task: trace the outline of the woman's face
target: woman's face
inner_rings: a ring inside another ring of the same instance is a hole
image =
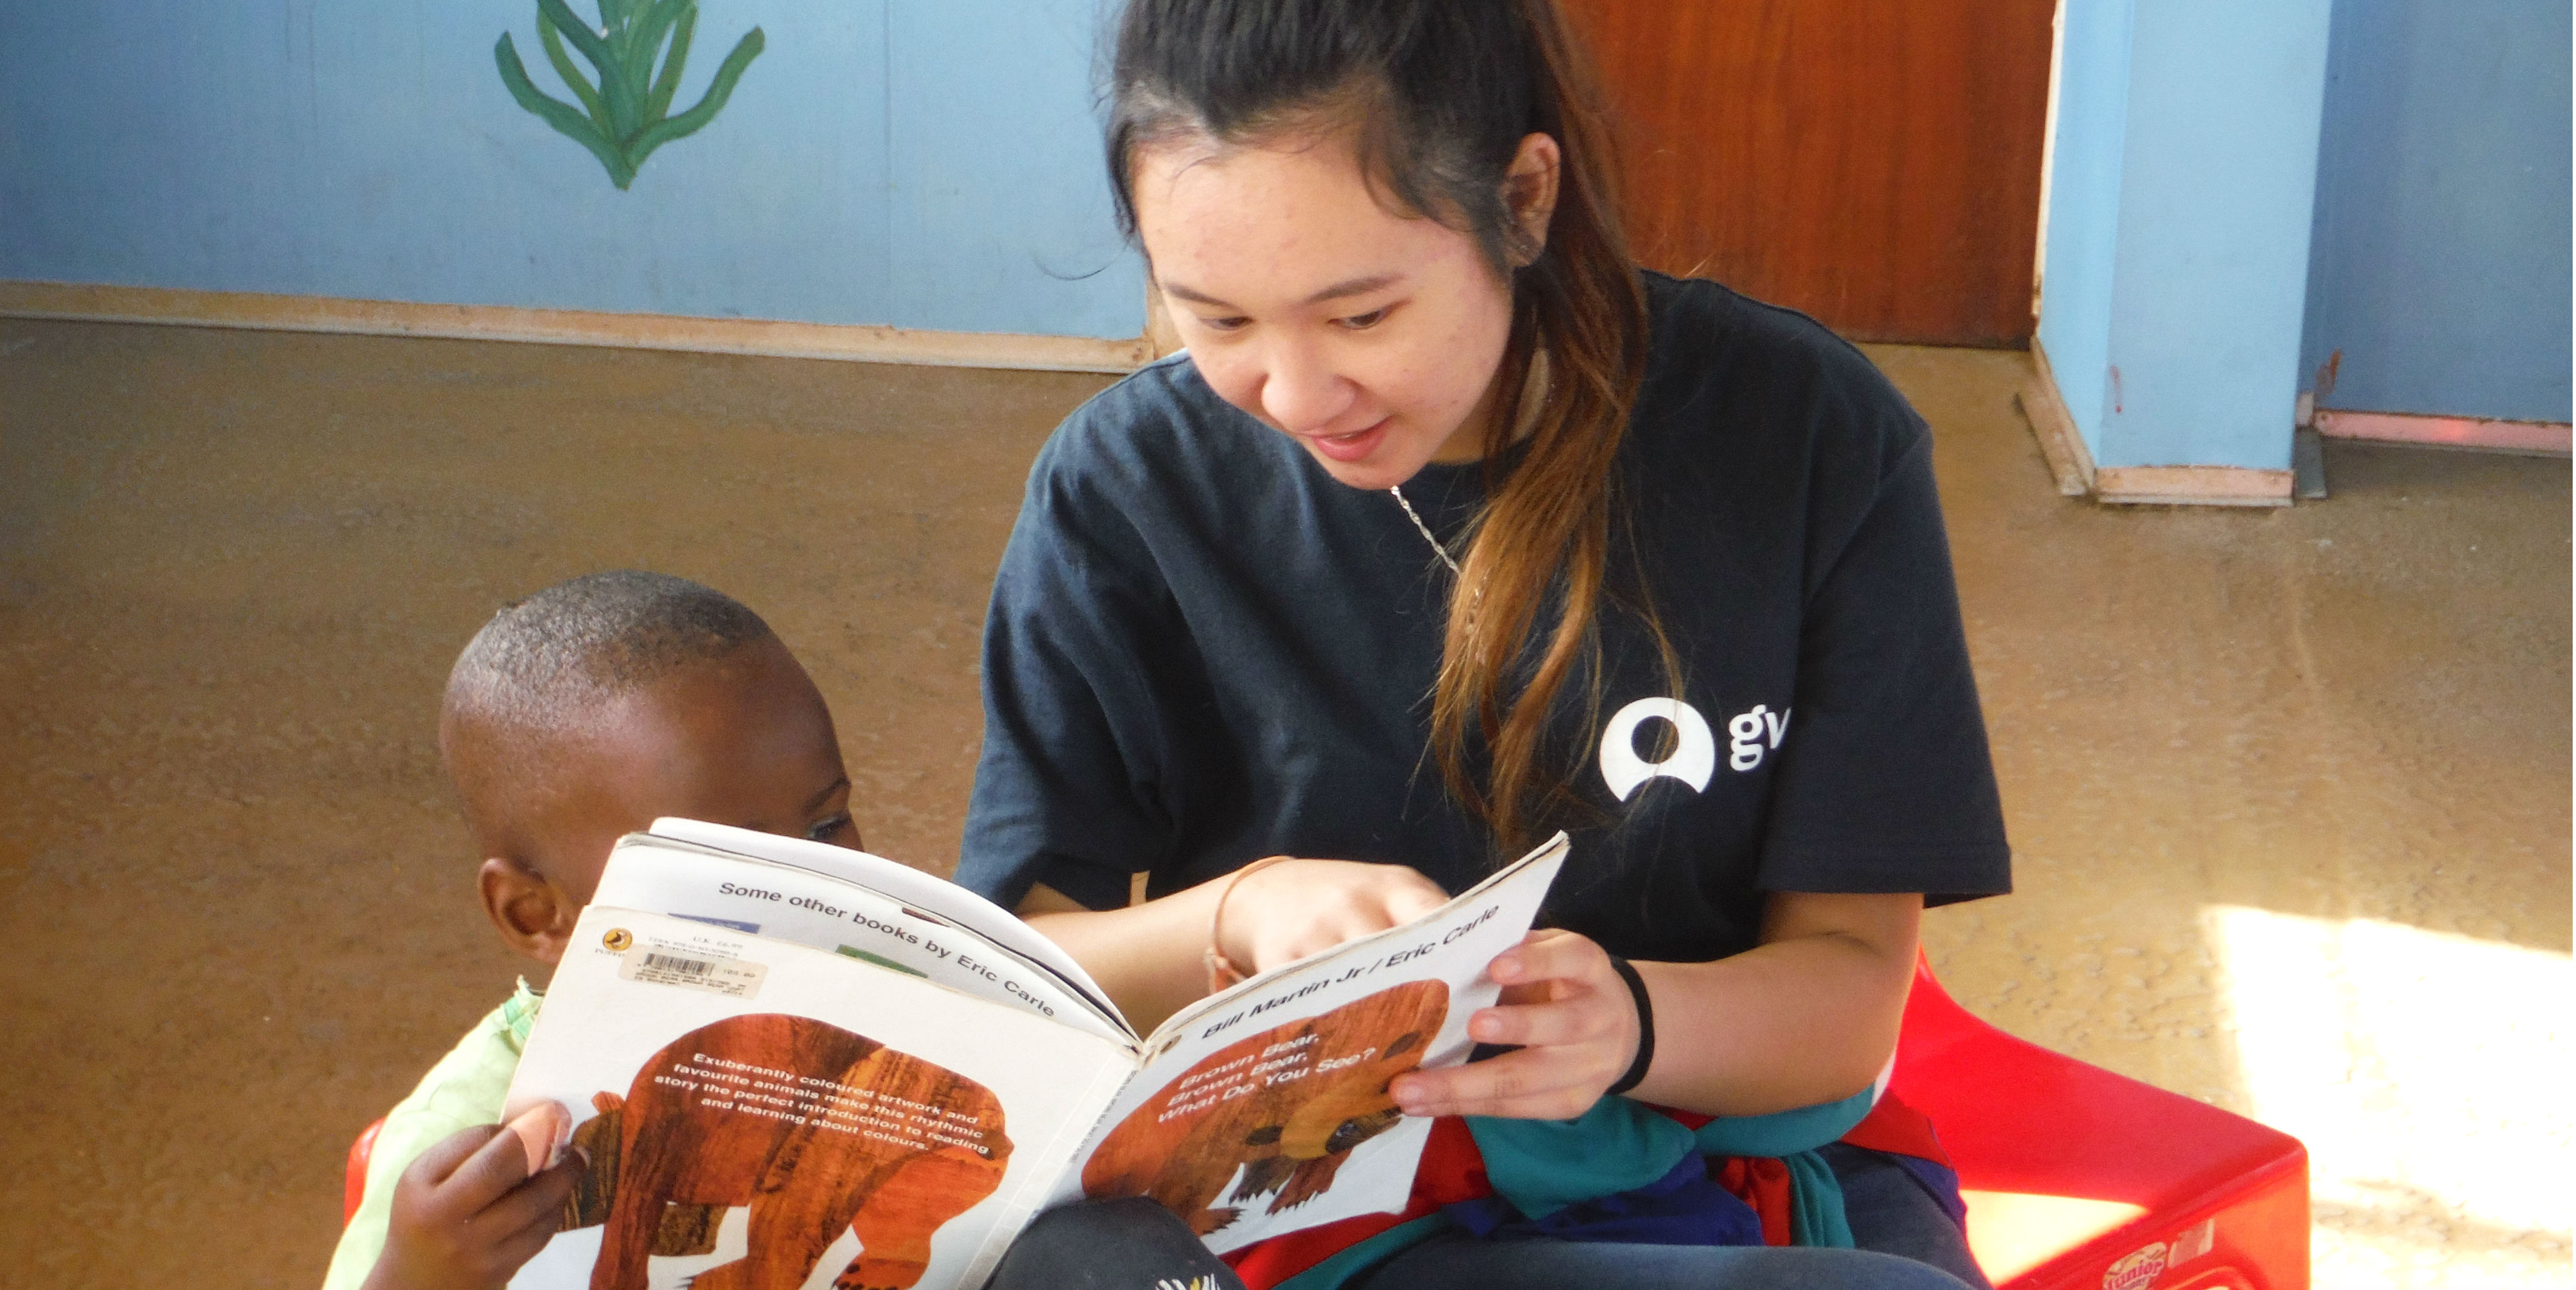
[[[1200,372],[1221,397],[1302,445],[1334,478],[1355,488],[1382,489],[1403,483],[1429,462],[1468,462],[1482,455],[1483,427],[1512,318],[1510,287],[1485,260],[1475,240],[1430,218],[1410,218],[1388,211],[1366,183],[1349,143],[1331,137],[1236,149],[1185,141],[1139,151],[1131,178],[1138,229],[1167,309]]]

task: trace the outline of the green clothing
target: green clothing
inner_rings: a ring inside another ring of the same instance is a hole
[[[362,1202],[343,1231],[324,1283],[324,1290],[357,1290],[372,1270],[386,1242],[392,1199],[401,1173],[432,1146],[466,1128],[499,1123],[505,1098],[542,998],[521,979],[510,999],[483,1020],[425,1075],[415,1090],[388,1113],[370,1155]]]

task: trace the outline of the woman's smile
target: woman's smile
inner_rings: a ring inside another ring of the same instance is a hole
[[[1384,417],[1361,429],[1341,434],[1313,435],[1299,435],[1314,451],[1336,463],[1356,463],[1365,459],[1385,441],[1395,418]]]

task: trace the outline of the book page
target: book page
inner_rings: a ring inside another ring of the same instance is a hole
[[[879,893],[800,866],[775,863],[649,834],[631,834],[615,845],[592,902],[659,912],[749,934],[789,941],[906,971],[979,998],[1029,1011],[1122,1044],[1133,1042],[1122,1021],[1100,1014],[1088,1000],[1044,969],[973,933]]]
[[[649,832],[739,854],[809,869],[867,887],[977,933],[1056,974],[1064,983],[1091,998],[1104,1015],[1118,1016],[1114,1003],[1071,956],[1009,912],[964,887],[885,858],[832,845],[677,817],[657,818]]]
[[[1127,1047],[859,960],[678,918],[593,903],[581,916],[510,1088],[510,1114],[548,1098],[565,1104],[591,1165],[568,1207],[567,1226],[511,1283],[520,1290],[681,1286],[721,1265],[727,1283],[822,1290],[846,1275],[849,1284],[972,1290],[1051,1193],[1068,1160],[1134,1066]]]
[[[1119,1095],[1083,1156],[1083,1167],[1060,1182],[1053,1204],[1084,1197],[1148,1195],[1183,1217],[1218,1254],[1272,1236],[1361,1214],[1398,1211],[1405,1205],[1431,1121],[1401,1115],[1385,1092],[1388,1081],[1410,1069],[1458,1064],[1472,1048],[1466,1021],[1500,993],[1485,969],[1527,932],[1567,851],[1563,834],[1422,919],[1268,972],[1183,1011],[1150,1038],[1150,1065]]]

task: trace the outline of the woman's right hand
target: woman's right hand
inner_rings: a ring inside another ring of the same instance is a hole
[[[1237,881],[1214,922],[1218,948],[1245,974],[1256,973],[1410,921],[1443,905],[1450,895],[1417,870],[1401,865],[1290,857],[1269,864]]]

